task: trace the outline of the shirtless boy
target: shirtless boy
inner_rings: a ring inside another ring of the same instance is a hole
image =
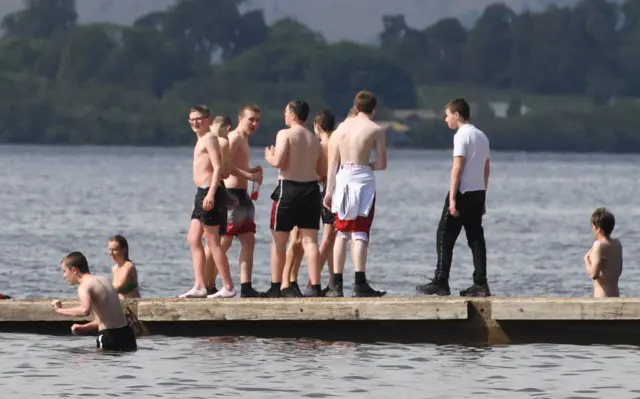
[[[72,308],[63,308],[60,301],[54,301],[52,304],[54,312],[63,315],[73,317],[86,317],[93,312],[94,320],[85,324],[73,324],[71,330],[74,335],[91,333],[97,330],[99,334],[96,341],[98,349],[114,351],[137,351],[136,338],[132,328],[128,324],[117,292],[109,279],[103,276],[94,276],[90,272],[86,257],[81,252],[72,252],[61,261],[61,268],[64,277],[70,285],[79,285],[78,290],[80,305]]]
[[[326,294],[333,283],[333,248],[335,236],[335,230],[333,225],[336,217],[320,202],[323,231],[322,242],[320,246],[320,267],[321,273],[325,262],[328,263],[329,275],[329,285],[323,290]],[[289,247],[287,251],[284,276],[289,276],[290,285],[294,288],[299,296],[307,296],[312,295],[311,288],[311,281],[308,282],[306,291],[304,293],[300,292],[297,283],[298,274],[302,260],[302,247],[297,228],[294,228],[291,233]],[[314,122],[314,130],[321,143],[325,156],[327,156],[328,150],[328,144],[331,134],[335,128],[335,116],[328,110],[322,110],[315,115]],[[321,195],[324,196],[326,185],[326,178],[320,178],[320,183],[322,192]]]
[[[207,288],[205,282],[205,268],[206,256],[202,241],[203,234],[224,286],[211,296],[215,298],[228,298],[237,295],[230,274],[229,266],[227,257],[221,246],[221,230],[226,229],[227,213],[227,194],[222,180],[223,174],[223,164],[218,137],[210,133],[210,112],[206,106],[196,106],[190,109],[189,119],[192,129],[197,134],[197,140],[194,150],[193,177],[197,188],[188,236],[188,240],[193,259],[195,282],[193,288],[179,297],[182,298],[202,298],[207,296]]]
[[[324,199],[324,205],[336,215],[335,228],[337,232],[333,251],[334,263],[334,284],[326,296],[343,297],[343,274],[346,258],[347,242],[352,240],[352,259],[355,270],[355,281],[353,295],[357,297],[377,297],[385,295],[387,291],[376,291],[368,284],[365,272],[371,228],[374,216],[376,189],[375,170],[386,170],[387,163],[385,131],[371,120],[377,104],[376,96],[367,91],[361,91],[355,96],[354,107],[356,115],[344,121],[331,136],[329,143],[329,161],[326,193]],[[371,151],[375,149],[377,156],[376,161],[370,162]]]
[[[211,134],[217,137],[219,143],[222,162],[223,163],[222,172],[222,178],[224,179],[228,177],[230,172],[229,151],[229,144],[228,135],[232,123],[230,118],[225,115],[219,115],[214,117],[211,122],[210,129]],[[205,285],[207,289],[208,296],[215,294],[217,290],[215,282],[216,282],[217,270],[211,252],[208,247],[205,246],[205,256],[206,260],[205,265]],[[221,226],[220,233],[223,234],[226,226]],[[227,206],[232,205],[229,201]],[[229,198],[230,201],[233,199]]]
[[[619,290],[618,285],[623,266],[623,254],[622,245],[619,239],[610,237],[615,225],[615,220],[614,215],[604,208],[598,208],[593,213],[591,217],[591,222],[595,240],[592,247],[586,254],[584,258],[587,273],[593,281],[594,289],[593,295],[597,298],[606,297],[619,297]]]
[[[274,201],[271,214],[270,226],[272,233],[271,262],[271,287],[266,294],[267,297],[293,297],[298,296],[290,284],[288,276],[283,277],[287,242],[292,228],[298,227],[303,249],[307,260],[312,287],[312,296],[316,297],[325,296],[320,284],[320,274],[318,240],[321,212],[318,205],[321,197],[318,178],[326,175],[327,165],[320,141],[316,136],[304,127],[309,113],[309,105],[303,101],[290,101],[285,108],[284,117],[288,128],[278,132],[275,147],[271,146],[265,149],[265,159],[272,166],[279,169],[279,183],[271,197]]]
[[[247,191],[249,181],[255,181],[262,184],[262,167],[250,168],[250,156],[249,137],[254,134],[259,125],[261,112],[259,107],[248,103],[240,109],[238,116],[238,125],[236,129],[229,133],[229,157],[230,175],[223,181],[233,202],[229,204],[228,210],[226,231],[222,239],[222,247],[226,254],[236,236],[241,243],[240,260],[241,297],[261,297],[261,293],[252,288],[252,272],[254,255],[256,227],[255,220],[255,208],[252,200]]]

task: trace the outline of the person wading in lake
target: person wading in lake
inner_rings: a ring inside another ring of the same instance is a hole
[[[585,255],[584,259],[587,273],[593,281],[593,296],[597,298],[606,297],[619,297],[619,278],[622,272],[623,266],[623,254],[622,245],[619,239],[611,237],[615,224],[615,219],[613,214],[604,208],[598,208],[593,213],[591,219],[592,230],[594,235],[595,240],[591,248]]]
[[[141,298],[136,268],[134,263],[129,257],[129,248],[127,240],[122,235],[115,235],[109,239],[108,244],[109,256],[115,263],[112,268],[112,284],[118,293],[121,299],[130,298]]]
[[[486,249],[482,219],[486,211],[485,204],[490,172],[490,149],[489,140],[483,132],[470,123],[470,107],[464,99],[457,99],[448,103],[445,110],[447,126],[451,129],[458,129],[454,136],[453,165],[451,172],[450,187],[446,197],[440,221],[437,230],[436,244],[437,252],[437,263],[434,279],[430,282],[416,287],[417,291],[430,295],[450,295],[449,277],[455,243],[463,227],[465,228],[468,244],[472,251],[474,267],[473,285],[460,292],[461,296],[485,297],[491,295],[486,276]]]
[[[64,277],[70,285],[79,285],[78,290],[80,305],[72,308],[63,308],[60,301],[52,302],[53,310],[58,314],[73,317],[85,317],[93,312],[94,320],[85,324],[73,324],[71,330],[74,335],[91,333],[97,330],[99,334],[96,341],[98,349],[118,351],[133,351],[137,350],[136,338],[133,329],[128,324],[117,292],[109,280],[103,276],[91,275],[86,257],[80,252],[72,252],[61,261],[61,268]]]

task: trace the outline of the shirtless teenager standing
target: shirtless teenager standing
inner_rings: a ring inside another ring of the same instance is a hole
[[[279,169],[279,183],[271,197],[274,201],[271,214],[270,227],[272,231],[271,262],[271,288],[266,292],[266,297],[293,297],[297,296],[287,276],[283,277],[287,243],[291,230],[297,226],[308,265],[310,278],[314,297],[325,296],[320,284],[320,274],[318,240],[321,212],[319,205],[321,196],[318,180],[326,175],[327,165],[320,141],[316,136],[304,127],[309,113],[309,105],[303,101],[290,101],[285,108],[284,117],[288,128],[278,132],[275,147],[271,146],[265,149],[265,159],[272,166]]]
[[[72,252],[61,261],[61,269],[64,277],[70,285],[79,285],[78,290],[80,305],[72,308],[63,308],[61,302],[57,300],[52,303],[54,312],[62,315],[74,317],[85,317],[93,312],[94,320],[85,324],[73,324],[71,330],[74,335],[90,333],[97,330],[99,334],[96,340],[97,348],[112,351],[137,351],[136,337],[133,330],[128,324],[117,292],[109,279],[103,276],[94,276],[90,272],[86,257],[81,252]]]
[[[218,138],[210,133],[210,112],[206,106],[196,106],[190,109],[189,119],[192,129],[198,137],[194,150],[193,176],[197,191],[195,197],[188,237],[193,259],[195,282],[194,287],[185,294],[180,295],[180,298],[200,298],[208,296],[205,280],[205,270],[206,256],[202,241],[203,234],[224,286],[211,296],[215,298],[226,298],[236,296],[236,291],[230,273],[227,257],[221,246],[221,232],[226,228],[227,214],[227,194],[222,180],[223,170],[223,162]]]
[[[222,172],[222,179],[226,179],[230,173],[229,150],[229,143],[228,136],[232,123],[230,118],[225,115],[218,115],[213,118],[210,127],[210,133],[217,137],[219,143],[222,163],[223,163]],[[212,296],[217,293],[216,282],[217,270],[211,252],[207,246],[205,246],[205,285],[207,289],[208,296]],[[227,226],[221,226],[220,230],[221,236]],[[229,198],[228,206],[230,206],[232,198]]]
[[[239,239],[241,246],[239,264],[240,262],[241,297],[245,298],[252,297],[260,297],[263,295],[252,288],[252,274],[254,255],[256,226],[255,221],[255,207],[251,198],[247,191],[249,181],[255,181],[262,184],[262,167],[250,168],[250,161],[251,156],[249,144],[249,137],[254,134],[259,125],[261,112],[258,106],[251,104],[246,104],[239,111],[237,128],[229,133],[229,157],[230,175],[223,181],[233,202],[229,204],[228,209],[226,230],[222,239],[222,247],[225,253],[230,249],[235,236]]]
[[[595,240],[592,247],[587,253],[584,258],[587,273],[592,280],[594,289],[593,296],[597,298],[606,297],[620,297],[618,283],[623,267],[623,254],[622,245],[619,239],[610,237],[615,225],[615,220],[614,215],[604,208],[598,208],[593,213],[591,217],[591,222]]]
[[[346,258],[347,242],[352,240],[352,259],[355,270],[355,281],[353,295],[357,297],[377,297],[385,295],[387,291],[376,291],[368,284],[365,272],[371,228],[374,216],[376,189],[375,170],[385,170],[387,166],[386,139],[384,130],[371,120],[377,104],[377,99],[371,92],[361,91],[355,96],[354,107],[356,115],[344,121],[331,136],[329,143],[329,161],[326,193],[324,199],[324,205],[336,215],[335,228],[337,232],[333,251],[334,263],[334,284],[326,296],[343,297],[343,274]],[[374,148],[377,155],[376,161],[370,163],[370,155]]]
[[[319,206],[321,209],[321,217],[323,225],[323,231],[322,242],[320,246],[320,269],[321,273],[325,262],[328,263],[329,277],[329,282],[327,287],[323,290],[326,294],[333,284],[334,273],[333,270],[333,248],[335,237],[335,230],[333,225],[335,221],[335,216],[320,201]],[[284,273],[285,278],[289,274],[290,285],[294,287],[298,296],[308,296],[312,295],[310,280],[304,293],[300,292],[297,283],[298,274],[302,261],[302,247],[297,228],[294,228],[291,233],[289,247],[287,251]],[[325,156],[328,156],[328,144],[331,134],[335,128],[335,116],[328,110],[322,110],[315,115],[314,122],[314,131],[316,135],[320,140]],[[326,178],[320,178],[321,194],[324,197],[326,186]]]

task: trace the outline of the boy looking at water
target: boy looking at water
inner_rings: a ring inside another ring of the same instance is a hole
[[[584,259],[588,276],[592,278],[594,286],[594,291],[593,296],[597,298],[606,297],[619,297],[619,291],[618,284],[623,265],[622,245],[619,239],[610,237],[615,225],[615,220],[614,215],[605,208],[598,208],[593,213],[591,217],[592,230],[594,235],[595,240],[592,247],[585,255]]]
[[[94,320],[85,324],[74,324],[71,328],[73,335],[90,333],[98,329],[97,347],[104,350],[125,351],[133,351],[137,350],[136,338],[133,330],[128,324],[117,292],[112,285],[110,280],[103,276],[94,276],[90,272],[86,257],[80,252],[72,252],[62,260],[61,267],[64,278],[72,285],[79,285],[78,290],[80,305],[72,308],[63,308],[61,303],[58,299],[52,303],[54,312],[62,315],[74,317],[86,317],[93,311]]]

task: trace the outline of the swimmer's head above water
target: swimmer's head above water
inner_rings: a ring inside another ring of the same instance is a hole
[[[602,207],[595,210],[591,216],[591,220],[592,230],[596,239],[601,235],[608,239],[611,235],[614,229],[615,225],[615,218],[613,214],[605,208]]]
[[[118,263],[126,261],[130,261],[129,254],[129,247],[126,238],[121,235],[116,235],[109,238],[108,243],[109,256],[114,262]]]
[[[83,275],[90,273],[88,262],[85,256],[80,252],[74,251],[61,260],[61,269],[64,277],[70,285],[76,285],[80,284]]]

